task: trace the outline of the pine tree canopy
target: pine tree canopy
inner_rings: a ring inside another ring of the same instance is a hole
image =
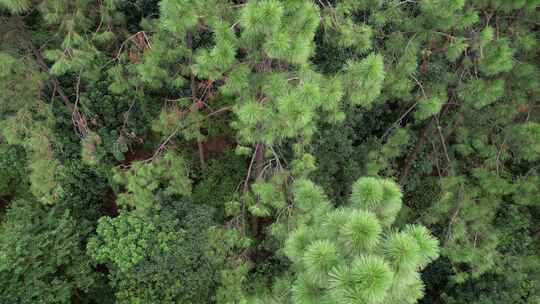
[[[0,303],[151,304],[159,303],[258,304],[540,304],[540,0],[0,0]]]

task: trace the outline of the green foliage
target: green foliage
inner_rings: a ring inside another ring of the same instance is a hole
[[[498,242],[498,235],[489,232],[493,230],[490,224],[486,219],[493,219],[495,209],[489,205],[475,204],[468,203],[477,199],[480,190],[474,188],[466,191],[463,182],[463,178],[454,177],[445,179],[442,186],[443,192],[441,199],[432,208],[426,217],[428,224],[444,214],[450,214],[450,220],[444,216],[449,228],[446,230],[444,254],[448,255],[456,264],[463,263],[467,263],[474,267],[471,273],[475,278],[493,266],[498,253],[494,250]],[[454,279],[464,281],[463,276],[467,274],[462,272],[457,267],[455,270],[459,275]],[[490,204],[495,205],[501,202],[495,201]],[[452,191],[453,186],[460,190]],[[467,241],[467,246],[461,245]],[[482,221],[477,219],[485,219]]]
[[[6,8],[12,13],[19,14],[17,13],[22,13],[27,10],[29,9],[30,5],[29,0],[2,0],[1,2],[0,0],[0,5],[4,6]]]
[[[460,286],[450,283],[447,291],[443,296],[448,303],[461,303],[465,301],[473,303],[534,303],[538,298],[538,291],[537,274],[540,266],[538,258],[535,252],[535,245],[533,240],[527,232],[529,226],[533,223],[527,209],[511,207],[498,215],[496,221],[502,227],[500,243],[498,249],[505,253],[504,262],[500,263],[495,272],[485,274],[477,279]]]
[[[251,244],[250,239],[245,236],[240,229],[216,226],[208,229],[210,251],[208,253],[211,259],[215,264],[216,272],[219,277],[219,286],[215,295],[216,302],[221,303],[228,303],[245,300],[245,294],[246,284],[249,284],[248,277],[248,272],[251,268],[251,264],[243,259],[238,257],[237,253],[247,250]]]
[[[55,145],[55,137],[52,129],[54,122],[50,106],[39,101],[39,92],[42,85],[41,76],[34,64],[25,64],[25,61],[2,52],[0,56],[0,63],[5,69],[0,76],[0,92],[6,92],[0,99],[0,104],[2,106],[0,126],[2,129],[1,134],[9,145],[22,145],[27,152],[30,185],[30,189],[33,195],[45,204],[54,204],[62,191],[57,182],[57,171],[61,169],[61,164],[56,158],[54,151]]]
[[[465,5],[466,0],[455,0],[447,1],[432,0],[424,2],[419,6],[421,10],[425,15],[426,20],[432,28],[445,30],[450,28],[455,25],[458,21],[457,15],[461,12]]]
[[[502,97],[504,93],[504,80],[500,79],[489,82],[487,82],[481,79],[472,80],[461,88],[458,93],[460,98],[469,106],[480,109],[496,101]]]
[[[352,145],[354,137],[354,131],[350,125],[345,121],[335,126],[337,128],[321,127],[316,134],[313,141],[314,142],[310,149],[316,160],[316,169],[311,175],[313,181],[322,186],[327,194],[335,201],[343,201],[350,191],[351,184],[358,178],[360,167],[359,163],[357,159],[359,156]]]
[[[445,100],[438,96],[434,96],[434,97],[428,99],[422,100],[419,102],[417,111],[413,114],[415,114],[415,118],[419,120],[424,120],[428,118],[438,114],[441,110],[443,105],[445,102]]]
[[[113,177],[116,183],[125,185],[127,191],[118,195],[118,205],[134,209],[143,214],[153,209],[161,209],[161,202],[168,197],[174,195],[182,195],[186,196],[191,194],[191,182],[188,177],[188,168],[183,158],[179,155],[173,152],[168,152],[149,163],[137,162],[132,164],[131,168],[126,171],[119,170]]]
[[[538,225],[540,192],[539,161],[540,151],[538,42],[539,0],[485,0],[361,1],[261,0],[233,1],[199,0],[75,1],[63,0],[0,0],[0,303],[14,303],[414,303],[426,293],[422,303],[535,303],[539,301]]]
[[[392,170],[397,159],[405,153],[407,148],[410,144],[411,137],[409,129],[400,128],[393,131],[391,135],[388,138],[387,142],[381,145],[379,144],[372,150],[367,155],[369,163],[366,166],[366,173],[370,175],[384,174],[392,177],[396,173]]]
[[[164,0],[166,1],[161,1],[159,5],[162,18],[162,26],[173,33],[184,34],[189,29],[194,27],[198,21],[197,14],[199,7],[196,5],[198,1],[191,1],[187,0],[183,1],[173,0]]]
[[[229,202],[235,199],[235,192],[236,188],[243,178],[242,171],[245,165],[242,157],[238,157],[229,151],[223,158],[209,160],[206,166],[202,169],[199,177],[201,181],[194,185],[192,197],[194,202],[217,208],[221,212],[216,212],[216,216],[222,218],[227,217],[226,206],[223,206],[223,202]]]
[[[513,132],[514,130],[515,137],[512,141],[516,148],[517,158],[522,159],[526,161],[533,161],[537,160],[540,156],[540,124],[533,122],[527,122],[529,123],[520,124],[515,126]]]
[[[58,303],[71,303],[74,298],[83,296],[94,288],[94,284],[99,275],[92,271],[89,259],[84,253],[81,232],[77,223],[68,211],[63,212],[54,208],[48,209],[30,201],[18,200],[11,203],[0,229],[0,282],[2,282],[0,289],[0,299],[5,303],[24,303],[35,302]]]
[[[446,55],[449,61],[454,62],[461,56],[466,49],[467,49],[468,45],[465,41],[466,41],[466,39],[462,37],[457,37],[459,38],[454,39],[448,47],[448,49],[446,53]]]
[[[488,76],[499,74],[497,73],[507,72],[512,69],[513,65],[512,56],[514,51],[509,45],[509,43],[506,39],[502,39],[494,42],[483,50],[484,53],[479,66],[481,71]]]
[[[4,197],[4,199],[15,196],[19,194],[23,194],[28,191],[28,181],[26,178],[26,170],[25,161],[26,157],[23,148],[19,146],[0,146],[0,197]]]
[[[301,182],[293,192],[305,219],[307,215],[314,215],[307,221],[303,221],[286,239],[283,252],[293,262],[290,292],[293,303],[312,303],[318,299],[334,303],[364,302],[369,303],[415,303],[422,295],[422,283],[417,272],[438,257],[438,242],[424,226],[409,225],[403,231],[388,230],[393,221],[383,211],[385,205],[394,204],[401,206],[401,191],[394,182],[375,178],[360,178],[354,186],[351,198],[351,205],[336,209],[329,209],[321,190],[307,181]],[[276,293],[278,287],[274,285],[273,297],[289,297]],[[303,207],[308,203],[310,207]]]
[[[155,232],[156,228],[152,225],[142,219],[135,216],[121,215],[114,219],[107,217],[103,217],[99,220],[97,232],[101,239],[100,241],[92,241],[89,245],[89,250],[94,258],[99,262],[109,260],[118,267],[121,272],[125,272],[143,259],[144,259],[149,248],[150,244],[150,240],[158,242],[154,245],[163,248],[168,240],[174,239],[175,235],[159,234]],[[158,235],[158,239],[154,240],[153,235]]]
[[[0,97],[0,103],[2,107],[0,111],[0,115],[4,115],[8,113],[12,113],[27,107],[32,103],[37,101],[39,92],[42,85],[43,76],[37,69],[34,63],[16,56],[7,52],[0,51],[0,90],[2,97]],[[31,110],[38,112],[38,106]]]
[[[390,180],[383,180],[371,177],[364,177],[359,179],[353,184],[352,193],[350,199],[353,206],[374,212],[378,217],[381,224],[388,226],[393,223],[401,207],[401,201],[402,195],[399,186]]]
[[[143,217],[133,213],[123,213],[115,218],[104,217],[100,219],[96,237],[92,238],[88,245],[88,252],[96,262],[106,264],[111,271],[110,278],[115,289],[116,303],[169,303],[174,302],[187,303],[197,301],[208,302],[213,293],[214,283],[214,270],[211,260],[205,255],[208,251],[208,241],[205,231],[211,225],[209,209],[192,204],[187,200],[172,201],[159,211]]]
[[[346,71],[345,77],[351,103],[369,109],[371,105],[380,94],[385,76],[383,57],[380,55],[372,54],[358,62],[349,62]]]

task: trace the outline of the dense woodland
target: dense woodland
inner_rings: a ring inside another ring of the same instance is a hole
[[[540,303],[540,0],[28,0],[0,0],[0,304],[50,303],[141,304],[165,303],[270,304],[536,304]]]

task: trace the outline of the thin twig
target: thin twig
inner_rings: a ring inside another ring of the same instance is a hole
[[[145,32],[144,31],[140,31],[136,33],[131,35],[123,41],[115,57],[108,62],[109,63],[115,61],[119,59],[124,47],[126,43],[131,41],[137,36],[140,34],[142,34],[149,49],[152,49],[148,38]]]
[[[444,246],[446,246],[450,241],[452,234],[452,228],[453,224],[457,218],[458,215],[461,208],[462,203],[463,199],[463,193],[464,189],[463,188],[463,184],[461,184],[460,187],[458,201],[456,204],[447,228],[446,237],[444,242]]]
[[[78,111],[78,106],[80,98],[80,86],[81,78],[82,70],[77,77],[76,90],[76,100],[73,109],[71,117],[72,118],[72,122],[76,128],[76,132],[78,136],[84,138],[88,134],[88,130],[87,125],[85,118],[81,115],[79,109]]]
[[[182,127],[181,122],[175,129],[158,148],[151,157],[142,161],[143,162],[150,162],[158,156],[165,148],[168,143],[176,136],[178,132],[189,127],[193,125],[201,122],[208,118],[230,110],[233,108],[231,107],[225,107],[211,113],[207,115],[203,118],[195,122],[188,125],[183,126]]]
[[[247,192],[248,190],[248,183],[251,176],[252,167],[255,159],[255,157],[259,148],[259,144],[257,144],[253,153],[252,156],[248,170],[246,178],[244,181],[243,192]]]
[[[416,80],[415,81],[419,86],[422,92],[424,98],[427,99],[427,95],[426,94],[423,86],[418,79],[411,74],[410,77],[414,79],[412,80]]]
[[[435,165],[439,178],[442,178],[442,175],[439,163],[439,156],[437,155],[432,155],[438,150],[434,142],[430,140],[431,144],[432,144],[433,150],[431,154],[430,155],[431,160]]]
[[[271,145],[269,147],[275,158],[278,165],[281,170],[283,170],[283,167],[280,161],[280,158],[279,157]]]
[[[405,113],[400,116],[382,136],[381,138],[384,142],[385,137],[395,128],[399,125],[408,113],[409,113],[417,106],[418,102],[415,102],[410,108],[405,111]]]
[[[447,147],[445,142],[444,137],[441,130],[442,129],[438,122],[437,123],[437,129],[440,136],[441,142],[443,146],[443,150],[445,154],[448,164],[448,168],[452,169],[451,168],[451,161],[448,152]]]
[[[499,167],[500,157],[503,149],[504,149],[507,138],[506,136],[505,136],[500,148],[496,156],[496,172],[498,176],[499,174]]]

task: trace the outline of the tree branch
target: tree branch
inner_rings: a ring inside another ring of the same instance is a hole
[[[61,99],[68,109],[72,114],[72,120],[77,134],[83,137],[85,137],[88,132],[85,119],[78,110],[77,104],[72,103],[64,92],[57,78],[50,74],[50,70],[43,57],[40,51],[32,44],[28,44],[38,64],[41,68],[49,77],[49,79],[53,85],[55,92],[57,92]],[[76,103],[78,103],[79,98],[80,76],[79,74],[77,81],[76,89],[77,91],[77,99]]]
[[[409,154],[405,160],[402,171],[399,181],[399,184],[404,185],[412,168],[412,166],[416,160],[423,146],[427,140],[427,138],[436,122],[438,118],[437,116],[434,116],[424,128],[412,152]],[[452,103],[446,103],[443,108],[440,115],[441,117],[444,116],[449,109]]]
[[[38,64],[42,69],[45,72],[49,75],[49,78],[59,96],[64,103],[69,109],[70,111],[74,111],[75,107],[74,105],[69,99],[62,89],[58,80],[55,76],[51,75],[50,76],[49,68],[45,62],[41,53],[35,46],[31,45],[30,46],[31,50],[35,57]]]
[[[232,109],[232,107],[225,107],[211,113],[207,115],[203,118],[191,124],[183,126],[180,123],[177,127],[166,139],[158,148],[150,158],[143,160],[143,162],[149,162],[151,161],[161,153],[165,148],[168,143],[176,136],[178,132],[187,128],[193,125],[193,124],[197,124],[205,120],[206,119],[224,112],[228,111]]]
[[[399,183],[403,186],[407,179],[413,164],[421,150],[426,141],[429,134],[435,122],[435,118],[432,118],[429,122],[424,128],[413,150],[407,157],[404,163],[401,176],[400,175]]]

